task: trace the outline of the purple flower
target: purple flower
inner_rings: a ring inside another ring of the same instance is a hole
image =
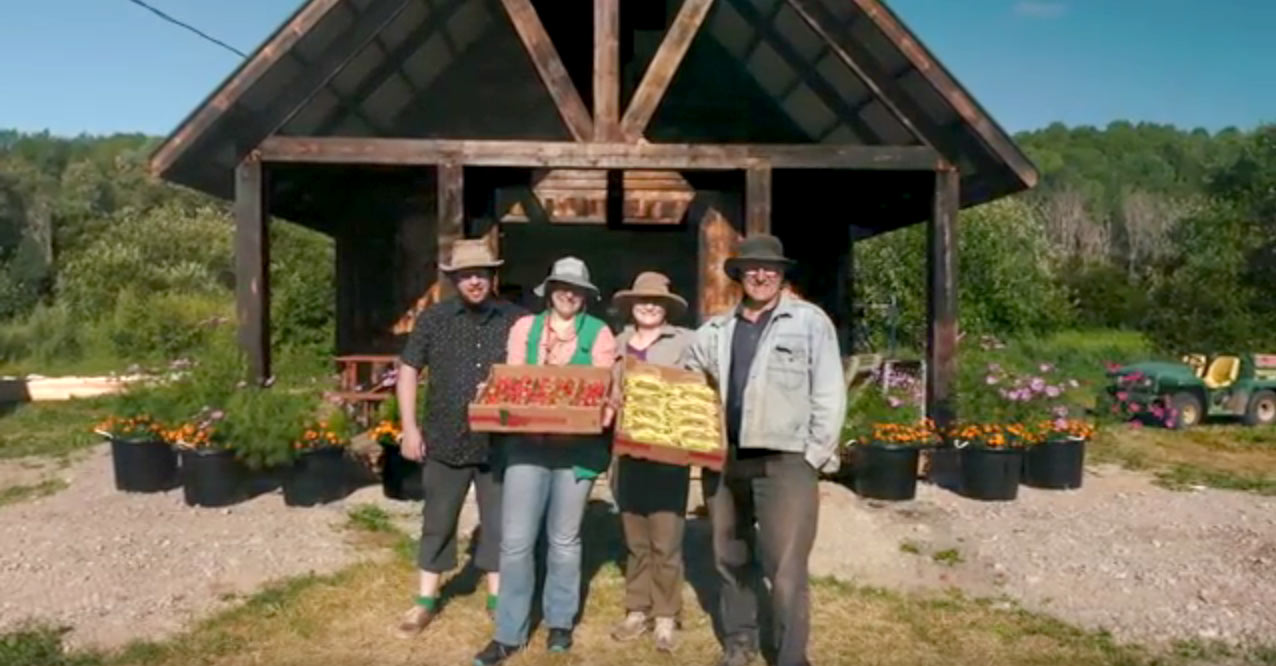
[[[1045,392],[1047,396],[1051,398],[1055,398],[1060,395],[1061,391],[1058,387],[1052,385],[1046,387]]]
[[[1045,380],[1039,377],[1034,377],[1031,381],[1029,385],[1030,389],[1034,392],[1041,392],[1045,390],[1046,386]]]
[[[1066,419],[1058,418],[1053,423],[1054,427],[1058,430],[1062,430],[1066,429],[1067,425]]]
[[[985,381],[987,385],[994,385],[998,383],[1000,379],[994,375],[990,374],[985,377]]]
[[[1068,407],[1061,405],[1053,408],[1051,413],[1058,418],[1062,419],[1068,416],[1069,412]]]
[[[1119,401],[1124,402],[1128,399],[1128,393],[1121,391],[1122,392],[1117,392],[1115,396]]]
[[[1131,413],[1139,413],[1142,409],[1141,404],[1133,402],[1129,404],[1129,409]]]

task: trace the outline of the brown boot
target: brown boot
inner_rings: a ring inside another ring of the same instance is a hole
[[[403,614],[397,627],[397,634],[402,638],[410,638],[418,634],[426,628],[434,618],[436,613],[419,605],[415,605]]]

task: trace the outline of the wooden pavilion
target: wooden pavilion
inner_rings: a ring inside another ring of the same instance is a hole
[[[168,137],[152,158],[152,171],[168,180],[235,201],[237,297],[241,341],[259,379],[270,376],[268,217],[283,218],[329,234],[336,240],[338,353],[396,353],[413,312],[440,295],[436,267],[458,237],[487,237],[507,261],[501,282],[515,292],[536,285],[556,257],[570,252],[587,260],[605,293],[625,286],[640,269],[664,270],[702,319],[729,307],[737,297],[720,266],[744,232],[771,231],[801,265],[792,278],[797,292],[827,309],[847,343],[851,318],[851,246],[855,240],[924,221],[929,222],[927,404],[940,420],[950,416],[956,340],[955,226],[958,210],[1033,187],[1036,169],[992,119],[880,0],[357,0],[309,0]]]

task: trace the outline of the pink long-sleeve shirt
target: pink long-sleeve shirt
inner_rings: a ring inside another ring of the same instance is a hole
[[[541,336],[538,360],[540,365],[567,365],[578,347],[574,328],[569,331],[569,337],[560,337],[551,329],[548,316]],[[527,365],[527,347],[535,316],[529,315],[517,320],[512,326],[509,334],[507,348],[507,365]],[[609,327],[603,326],[596,337],[591,352],[591,363],[594,367],[607,368],[612,366],[615,361],[617,353],[616,339]]]

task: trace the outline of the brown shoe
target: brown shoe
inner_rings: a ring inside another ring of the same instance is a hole
[[[436,613],[419,605],[415,605],[403,614],[397,627],[397,634],[402,638],[410,638],[418,634],[426,628],[434,618]]]

